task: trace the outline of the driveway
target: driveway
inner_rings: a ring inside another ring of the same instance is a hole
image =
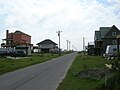
[[[12,72],[5,74],[0,76],[0,90],[56,90],[57,87],[62,80],[64,78],[67,71],[75,58],[77,54],[77,52],[69,54],[68,55],[62,56],[53,60],[49,61],[39,64],[35,65],[22,69]]]

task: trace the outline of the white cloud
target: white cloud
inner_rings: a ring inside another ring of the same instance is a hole
[[[49,38],[56,42],[58,42],[58,37],[56,31],[60,30],[64,32],[61,33],[61,38],[62,48],[66,48],[66,39],[70,40],[73,45],[80,50],[82,49],[82,37],[85,37],[86,43],[90,41],[90,42],[93,41],[94,37],[94,31],[100,27],[101,26],[112,26],[114,23],[120,30],[120,24],[119,26],[120,20],[120,5],[119,7],[120,1],[118,0],[107,0],[106,2],[114,4],[112,6],[108,4],[98,2],[97,0],[50,0],[3,0],[5,1],[0,0],[0,8],[1,6],[0,12],[4,12],[3,13],[2,15],[6,15],[5,19],[1,25],[4,24],[3,26],[4,31],[2,30],[2,33],[5,33],[5,30],[8,29],[11,31],[20,30],[31,35],[32,37],[32,42],[35,44],[47,38]],[[3,38],[3,35],[0,35],[0,38]]]

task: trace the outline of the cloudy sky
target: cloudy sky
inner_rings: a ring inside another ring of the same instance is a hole
[[[0,32],[1,30],[0,37],[0,43],[2,43],[2,39],[5,38],[5,32],[7,29],[11,31],[9,32],[15,32],[13,31],[19,30],[32,36],[32,42],[35,46],[38,42],[45,40],[43,39],[50,39],[57,43],[58,43],[58,37],[56,31],[58,31],[58,30],[62,31],[61,36],[61,45],[62,49],[66,49],[67,43],[66,39],[71,41],[71,47],[72,49],[72,45],[78,50],[82,50],[83,46],[82,48],[83,37],[85,37],[85,43],[92,42],[94,41],[94,32],[95,30],[99,30],[99,27],[111,27],[112,25],[116,25],[120,30],[120,0],[0,0]]]

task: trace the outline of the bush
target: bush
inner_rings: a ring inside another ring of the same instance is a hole
[[[95,89],[98,90],[120,90],[120,79],[119,75],[120,77],[120,72],[116,73],[115,75],[112,75],[114,76],[110,78],[107,80],[106,87],[104,83],[99,87]]]

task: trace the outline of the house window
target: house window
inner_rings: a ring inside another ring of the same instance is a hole
[[[117,50],[117,48],[113,48],[113,51],[116,52]]]
[[[39,45],[39,47],[42,47],[44,45]]]
[[[116,32],[114,32],[113,31],[112,36],[116,36]]]
[[[117,44],[117,41],[115,40],[112,41],[113,44]]]

